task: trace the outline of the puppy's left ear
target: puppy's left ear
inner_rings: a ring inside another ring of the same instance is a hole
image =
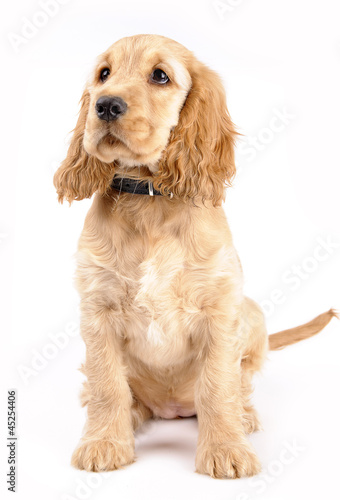
[[[62,203],[65,198],[70,203],[74,200],[80,200],[91,197],[93,193],[97,191],[103,193],[107,190],[114,173],[114,163],[108,164],[101,161],[86,152],[83,145],[83,141],[90,100],[89,90],[85,90],[81,99],[81,107],[78,119],[71,141],[66,158],[56,172],[53,181],[57,191],[58,197],[58,201]]]
[[[221,80],[215,72],[196,60],[191,70],[192,86],[180,115],[178,124],[171,133],[169,142],[163,154],[156,179],[155,186],[165,193],[171,192],[176,196],[185,200],[193,199],[210,200],[215,207],[222,203],[226,186],[230,184],[235,174],[234,146],[237,133],[229,115],[226,104],[225,92]]]

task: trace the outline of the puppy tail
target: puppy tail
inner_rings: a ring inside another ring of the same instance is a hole
[[[269,350],[278,350],[313,336],[321,331],[330,321],[333,317],[337,317],[339,319],[339,314],[335,310],[331,309],[326,312],[321,314],[309,322],[300,326],[290,329],[285,330],[274,334],[269,335]]]

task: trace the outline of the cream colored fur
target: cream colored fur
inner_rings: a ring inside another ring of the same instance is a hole
[[[218,478],[251,476],[260,470],[260,462],[245,435],[259,428],[257,415],[250,402],[252,374],[261,369],[268,347],[268,339],[262,313],[257,304],[243,295],[243,275],[222,205],[224,190],[234,174],[234,141],[236,134],[225,105],[224,91],[218,76],[198,61],[181,45],[162,37],[143,35],[121,40],[100,57],[92,79],[84,91],[81,111],[67,157],[54,178],[60,200],[82,199],[96,193],[79,241],[77,275],[77,286],[81,299],[81,333],[86,345],[86,359],[82,369],[87,378],[81,397],[89,412],[86,429],[72,460],[73,466],[90,471],[115,470],[134,461],[134,432],[145,420],[154,416],[166,418],[197,415],[199,427],[196,470]],[[150,181],[163,192],[163,196],[153,197],[121,193],[109,188],[113,175],[133,177]],[[128,103],[128,113],[108,125],[97,118],[94,108],[97,99],[104,95],[120,96]],[[170,75],[170,83],[163,87],[150,83],[149,75],[159,66]],[[98,77],[104,66],[110,68],[110,78],[103,84]],[[275,349],[288,343],[285,334],[274,341]]]

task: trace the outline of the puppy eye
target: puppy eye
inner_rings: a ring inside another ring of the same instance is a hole
[[[103,82],[105,82],[109,76],[110,74],[110,70],[107,68],[105,68],[101,71],[100,76],[100,80]]]
[[[161,84],[165,84],[169,82],[170,80],[166,73],[162,70],[158,68],[154,70],[151,76],[151,81],[154,83]]]

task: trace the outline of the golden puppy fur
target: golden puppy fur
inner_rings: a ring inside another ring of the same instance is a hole
[[[252,375],[261,368],[268,348],[268,339],[262,313],[257,304],[243,295],[242,271],[222,205],[225,188],[235,175],[234,152],[236,133],[227,110],[223,87],[218,76],[194,57],[192,53],[176,42],[160,36],[142,35],[119,40],[101,56],[82,96],[80,113],[67,156],[54,178],[59,200],[80,200],[96,194],[79,241],[77,275],[77,285],[81,298],[81,332],[86,345],[86,360],[82,369],[87,378],[82,395],[83,405],[87,404],[88,417],[84,434],[72,460],[73,466],[90,471],[114,470],[134,461],[134,432],[145,420],[154,416],[166,418],[197,415],[199,426],[196,471],[220,478],[251,476],[260,470],[260,464],[245,434],[259,428],[257,416],[250,402]],[[304,327],[276,334],[270,342],[271,348],[276,349],[312,335],[324,327],[335,313],[329,311]],[[114,175],[149,181],[164,195],[155,197],[118,192],[109,186]],[[118,96],[127,103],[127,112],[112,122],[98,119],[95,108],[97,100],[104,96]],[[151,76],[155,69],[161,69],[170,78],[166,84],[155,83]]]

